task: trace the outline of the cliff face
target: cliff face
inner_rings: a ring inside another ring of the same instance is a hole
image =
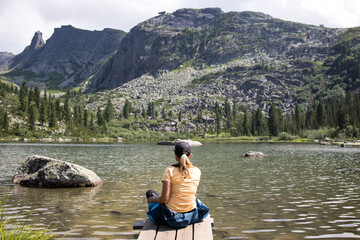
[[[90,89],[107,88],[113,88],[123,84],[146,73],[156,74],[166,71],[173,70],[184,64],[188,64],[200,69],[207,65],[213,65],[225,63],[237,59],[248,59],[256,63],[267,62],[281,62],[285,63],[296,58],[301,60],[322,61],[327,57],[331,47],[335,42],[342,30],[314,26],[280,20],[262,13],[250,12],[233,12],[225,13],[216,8],[195,10],[191,9],[182,9],[172,13],[164,13],[139,24],[132,29],[122,41],[119,49],[112,60],[95,78]]]
[[[105,29],[102,31],[90,31],[78,29],[71,26],[63,26],[60,28],[56,28],[50,39],[45,43],[40,32],[36,32],[29,46],[20,54],[15,57],[11,66],[15,68],[13,75],[20,75],[31,71],[32,81],[45,83],[47,87],[58,88],[58,87],[65,88],[76,86],[84,82],[95,72],[99,69],[118,48],[121,40],[125,34],[124,32],[119,30]]]
[[[0,72],[7,70],[8,68],[9,63],[12,61],[15,56],[14,54],[7,52],[0,52]]]
[[[189,49],[183,49],[183,45],[192,44],[191,39],[186,39],[186,32],[190,29],[196,29],[196,31],[200,31],[218,20],[222,14],[221,9],[202,9],[198,10],[188,9],[182,9],[170,14],[162,14],[137,25],[125,36],[118,51],[109,65],[97,78],[92,85],[93,89],[100,88],[113,88],[129,81],[146,73],[168,69],[174,69],[190,58],[183,52]]]

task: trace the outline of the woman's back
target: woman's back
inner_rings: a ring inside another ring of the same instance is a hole
[[[195,195],[200,181],[201,173],[200,169],[192,165],[190,165],[188,169],[188,173],[186,176],[180,171],[179,167],[173,166],[166,168],[164,174],[162,181],[166,181],[171,183],[171,191],[170,198],[166,205],[168,208],[176,212],[181,212],[179,213],[187,212],[193,210],[196,206],[196,199]]]

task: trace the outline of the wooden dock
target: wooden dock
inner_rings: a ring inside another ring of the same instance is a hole
[[[213,240],[213,235],[212,230],[213,220],[209,215],[201,222],[190,225],[185,228],[181,228],[177,229],[176,228],[172,228],[166,225],[162,225],[152,222],[148,218],[144,223],[143,221],[139,222],[135,222],[133,229],[142,229],[138,238],[138,240]]]

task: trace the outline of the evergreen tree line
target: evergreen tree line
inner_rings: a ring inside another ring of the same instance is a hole
[[[360,137],[360,95],[351,92],[347,92],[345,98],[339,97],[330,99],[325,102],[316,102],[305,110],[301,110],[300,105],[297,105],[293,112],[288,115],[284,115],[282,109],[272,102],[267,117],[259,107],[251,111],[245,107],[237,107],[234,101],[232,108],[229,100],[226,99],[221,108],[216,101],[213,115],[215,119],[216,134],[218,135],[222,132],[226,132],[233,136],[268,136],[275,137],[284,132],[293,135],[300,135],[306,130],[316,130],[326,128],[336,129],[336,134],[343,133],[350,138],[356,138]]]
[[[207,133],[219,135],[223,134],[231,136],[266,136],[277,137],[281,133],[286,133],[290,135],[301,135],[304,131],[328,128],[336,129],[337,133],[342,133],[351,138],[356,138],[360,136],[360,95],[348,91],[344,97],[329,98],[324,102],[318,101],[304,110],[298,104],[291,114],[284,115],[282,109],[273,102],[266,115],[260,107],[255,107],[251,110],[233,101],[231,102],[227,99],[223,102],[216,102],[214,108],[200,109],[196,112],[188,111],[175,111],[171,109],[161,108],[156,102],[150,101],[145,108],[136,109],[128,99],[121,110],[116,113],[115,107],[109,98],[104,108],[98,107],[96,111],[91,111],[76,103],[81,97],[81,91],[68,91],[62,98],[56,98],[45,91],[41,94],[39,88],[28,87],[26,81],[19,87],[0,82],[0,94],[5,97],[8,93],[18,97],[17,109],[10,114],[17,116],[25,122],[27,129],[22,128],[18,122],[10,126],[10,118],[9,109],[0,108],[0,136],[14,135],[23,136],[25,131],[31,131],[35,136],[37,131],[42,130],[53,133],[65,129],[61,134],[79,137],[92,137],[109,135],[108,129],[110,121],[115,120],[120,121],[125,120],[129,124],[139,124],[139,120],[155,120],[160,124],[167,121],[176,121],[183,124],[189,121],[197,125],[198,133]]]

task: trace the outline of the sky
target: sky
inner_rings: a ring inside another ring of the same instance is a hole
[[[360,0],[355,0],[0,0],[0,52],[11,52],[15,54],[21,53],[30,43],[35,31],[41,31],[45,41],[50,38],[56,28],[66,25],[71,25],[77,28],[89,30],[101,30],[105,28],[112,28],[122,30],[127,32],[133,27],[139,23],[157,15],[160,11],[173,12],[181,8],[195,8],[220,7],[224,12],[235,11],[251,11],[262,12],[284,20],[316,25],[322,24],[326,27],[341,28],[360,26]]]

